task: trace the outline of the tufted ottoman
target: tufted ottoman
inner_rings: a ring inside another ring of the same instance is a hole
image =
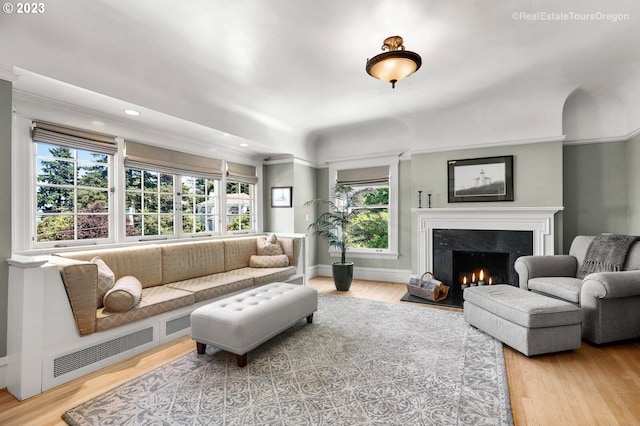
[[[306,286],[284,283],[272,283],[209,304],[196,309],[191,314],[191,329],[192,339],[196,341],[197,354],[204,354],[207,344],[237,354],[238,367],[246,366],[248,352],[306,317],[308,323],[312,323],[313,313],[317,310],[318,294],[316,290]]]
[[[515,349],[528,356],[577,349],[581,344],[581,329],[582,313],[579,307],[568,302],[548,297],[505,284],[487,286],[469,287],[464,290],[464,317],[467,322]]]

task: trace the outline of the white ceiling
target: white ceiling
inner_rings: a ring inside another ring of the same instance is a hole
[[[45,0],[43,14],[0,13],[0,70],[20,76],[14,86],[19,98],[32,94],[83,108],[99,117],[119,117],[159,131],[166,130],[216,147],[276,158],[285,154],[313,162],[329,158],[335,150],[360,150],[366,141],[371,152],[395,149],[417,152],[456,147],[554,139],[573,133],[581,138],[622,136],[640,128],[640,2],[636,0],[455,0],[224,0],[169,1],[165,0]],[[424,64],[415,74],[397,84],[396,89],[365,74],[365,60],[379,53],[383,39],[395,34],[403,36],[406,48],[420,54]],[[121,109],[133,105],[144,113],[138,118],[122,118]],[[577,93],[570,114],[562,110],[571,93]],[[611,107],[602,119],[592,120],[603,104]]]

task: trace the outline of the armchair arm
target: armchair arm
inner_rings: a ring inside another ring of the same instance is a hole
[[[640,270],[634,270],[632,271],[604,272],[593,273],[588,275],[584,278],[581,290],[581,304],[588,299],[608,299],[640,296]]]
[[[577,260],[574,256],[568,255],[541,255],[539,256],[522,256],[515,260],[514,267],[519,276],[519,287],[528,290],[528,283],[529,279],[539,277],[575,277],[577,272]]]
[[[586,276],[582,283],[580,298],[580,306],[583,314],[582,335],[585,340],[598,344],[627,339],[638,338],[640,327],[638,321],[637,308],[640,297],[640,269],[630,271],[608,272],[593,273]]]

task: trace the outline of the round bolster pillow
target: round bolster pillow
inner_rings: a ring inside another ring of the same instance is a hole
[[[132,276],[124,276],[116,281],[113,287],[105,294],[103,302],[106,309],[112,312],[124,312],[129,310],[135,306],[139,301],[141,296],[142,286],[139,280]]]

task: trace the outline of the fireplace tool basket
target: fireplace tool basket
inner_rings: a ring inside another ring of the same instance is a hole
[[[444,285],[441,281],[437,280],[431,272],[426,272],[418,279],[412,277],[407,285],[407,290],[411,295],[435,302],[441,301],[447,298],[449,289],[449,286]]]

